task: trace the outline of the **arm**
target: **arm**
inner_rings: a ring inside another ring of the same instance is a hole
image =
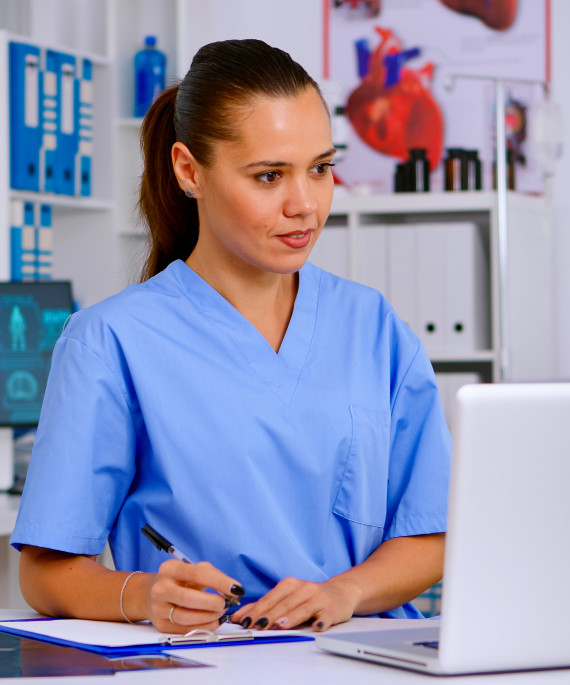
[[[362,563],[324,582],[316,583],[290,578],[285,579],[256,603],[243,607],[232,616],[232,622],[240,622],[249,617],[252,627],[259,619],[266,618],[263,627],[270,627],[275,624],[283,628],[289,628],[312,619],[316,630],[324,630],[333,625],[347,620],[354,614],[364,615],[385,612],[413,599],[441,579],[443,570],[443,553],[445,537],[442,533],[409,537],[392,538],[381,545]]]
[[[97,562],[93,556],[75,555],[38,547],[24,546],[21,553],[20,568],[20,584],[24,598],[35,609],[44,615],[114,621],[125,621],[120,609],[120,597],[128,572],[111,571]],[[194,628],[213,629],[218,628],[220,616],[227,610],[225,597],[235,596],[231,591],[238,583],[206,562],[190,565],[173,559],[162,564],[157,574],[137,573],[130,578],[123,596],[123,610],[131,622],[149,619],[160,631],[184,633]],[[203,591],[207,588],[215,589],[222,595]],[[174,605],[175,610],[170,621],[170,610]]]

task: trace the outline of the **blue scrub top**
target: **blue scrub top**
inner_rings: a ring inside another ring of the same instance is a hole
[[[446,527],[450,442],[432,367],[420,343],[379,292],[332,275],[307,263],[299,273],[299,288],[292,317],[278,354],[252,324],[182,261],[176,261],[155,277],[74,315],[56,345],[36,440],[12,543],[17,548],[25,544],[91,556],[101,553],[108,538],[117,569],[155,572],[166,557],[139,533],[148,522],[193,560],[207,560],[241,582],[251,600],[260,597],[286,575],[319,582],[364,561],[383,541],[393,537],[443,532]],[[400,617],[420,615],[410,603],[387,614]]]

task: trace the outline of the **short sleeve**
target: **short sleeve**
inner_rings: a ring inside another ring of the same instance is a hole
[[[10,542],[18,549],[26,544],[79,554],[93,555],[102,552],[110,530],[133,480],[135,468],[136,432],[125,388],[121,386],[120,373],[111,368],[82,342],[63,334],[56,346],[36,438],[16,525]]]
[[[443,412],[433,368],[423,348],[420,344],[396,392],[392,405],[391,444],[388,489],[388,507],[384,539],[396,537],[445,532],[447,523],[447,509],[451,448],[451,439]]]

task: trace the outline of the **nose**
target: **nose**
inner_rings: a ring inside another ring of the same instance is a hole
[[[318,205],[317,197],[311,179],[296,179],[289,184],[287,191],[287,195],[284,202],[284,214],[289,217],[296,217],[294,216],[306,217],[316,212]]]

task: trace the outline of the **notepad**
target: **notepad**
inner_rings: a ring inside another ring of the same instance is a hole
[[[214,646],[228,644],[247,644],[314,640],[312,636],[297,630],[247,630],[236,624],[226,623],[215,631],[194,630],[185,635],[159,633],[149,622],[133,624],[75,619],[40,619],[36,620],[8,621],[0,622],[1,631],[58,644],[76,647],[103,654],[141,654],[156,653],[166,649],[185,647]]]

